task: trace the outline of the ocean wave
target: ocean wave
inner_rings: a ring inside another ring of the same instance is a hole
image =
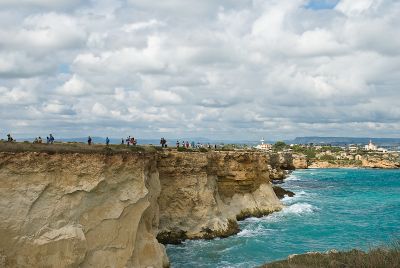
[[[285,197],[281,200],[284,204],[289,205],[294,202],[298,202],[300,198],[301,199],[306,199],[311,196],[315,196],[315,194],[310,193],[303,190],[302,191],[296,192],[295,191],[295,195],[292,197],[288,197],[290,196],[285,195]],[[293,189],[289,189],[292,190],[293,192]]]
[[[271,229],[264,227],[266,226],[261,225],[262,221],[263,220],[257,219],[253,219],[258,223],[260,224],[255,225],[253,224],[249,224],[236,235],[239,237],[261,237],[276,231],[275,229]]]
[[[292,174],[290,175],[286,178],[285,177],[285,181],[300,181],[300,179],[295,175]]]
[[[242,230],[238,235],[245,237],[250,237],[257,236],[263,234],[269,234],[275,231],[275,229],[269,229],[261,224],[264,223],[279,222],[285,220],[289,217],[294,215],[295,216],[300,216],[314,213],[314,212],[318,211],[318,208],[308,203],[294,203],[285,207],[280,211],[264,217],[260,218],[249,218],[242,222],[246,226]],[[261,225],[256,225],[260,223]]]
[[[318,209],[312,205],[308,203],[296,203],[284,208],[280,213],[285,214],[297,214],[295,215],[307,214],[315,212]]]
[[[274,222],[284,220],[291,215],[300,216],[313,213],[319,210],[319,209],[308,203],[295,203],[285,207],[279,212],[273,213],[273,214],[263,218],[263,220],[270,222]]]

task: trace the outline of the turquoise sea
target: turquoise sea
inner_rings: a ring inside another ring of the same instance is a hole
[[[344,250],[355,248],[366,249],[379,245],[385,244],[396,239],[400,239],[400,170],[340,169],[310,169],[306,170],[295,171],[281,186],[296,193],[296,197],[290,198],[286,197],[283,201],[286,206],[282,211],[260,219],[250,218],[240,223],[241,231],[238,235],[225,239],[220,239],[209,241],[187,241],[180,245],[167,245],[167,252],[173,267],[253,267],[268,262],[285,258],[289,255],[314,251],[325,251],[333,249]]]

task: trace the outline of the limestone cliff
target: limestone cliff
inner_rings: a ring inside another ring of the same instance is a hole
[[[177,243],[184,239],[208,238],[228,236],[238,231],[236,220],[252,216],[262,216],[281,209],[282,205],[272,189],[270,182],[270,177],[272,169],[270,155],[256,152],[220,152],[198,153],[184,153],[170,152],[161,156],[158,164],[162,189],[159,199],[160,211],[160,232],[159,239],[164,242]]]
[[[157,241],[157,237],[162,242],[178,242],[183,239],[225,237],[239,232],[237,221],[252,216],[262,216],[281,209],[282,205],[273,190],[270,181],[275,177],[284,176],[284,168],[292,167],[290,156],[249,151],[215,152],[178,152],[172,150],[145,152],[114,151],[110,148],[102,152],[85,151],[84,147],[80,153],[66,152],[0,152],[0,266],[13,267],[168,267],[168,260],[164,246]]]
[[[57,154],[35,153],[0,153],[0,253],[5,267],[145,267],[149,266],[164,267],[168,265],[168,260],[163,246],[159,244],[155,237],[158,230],[158,206],[157,201],[160,191],[160,186],[155,155],[133,154],[122,154],[109,156],[100,154]]]

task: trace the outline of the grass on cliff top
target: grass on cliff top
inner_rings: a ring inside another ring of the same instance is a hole
[[[0,152],[35,152],[58,153],[100,153],[109,154],[125,152],[129,153],[132,152],[155,152],[162,149],[161,148],[153,146],[148,145],[144,146],[139,146],[115,145],[111,145],[107,146],[103,144],[96,144],[88,145],[83,143],[73,142],[68,143],[40,144],[35,144],[27,142],[18,143],[14,142],[0,142]]]
[[[383,267],[388,268],[396,268],[400,267],[400,240],[387,247],[381,247],[371,250],[367,253],[359,250],[353,250],[345,252],[339,252],[333,251],[326,253],[311,253],[291,256],[286,260],[279,261],[260,266],[263,268],[307,268],[305,267],[314,268],[320,267],[333,268],[354,268],[358,267],[367,268]]]

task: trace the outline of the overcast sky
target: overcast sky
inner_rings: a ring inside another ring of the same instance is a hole
[[[202,137],[226,139],[280,139],[308,135],[331,136],[365,136],[400,137],[400,0],[325,0],[318,1],[296,0],[167,0],[159,1],[133,0],[0,0],[0,134],[2,138],[10,131],[15,137],[44,136],[51,132],[58,137],[100,136],[123,137],[129,135],[142,138],[175,137]]]

